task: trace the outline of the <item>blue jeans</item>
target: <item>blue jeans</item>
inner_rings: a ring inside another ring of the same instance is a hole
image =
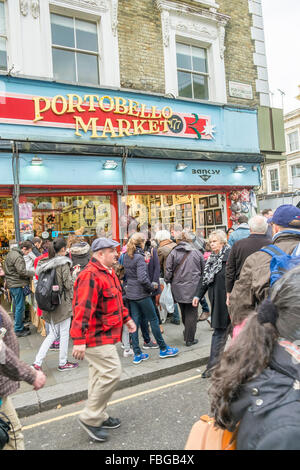
[[[167,346],[164,340],[160,331],[158,318],[151,297],[147,297],[140,300],[130,300],[130,307],[131,317],[134,321],[137,328],[135,333],[131,334],[133,350],[135,355],[140,355],[142,352],[139,345],[139,341],[138,330],[142,319],[144,319],[150,323],[151,329],[155,339],[159,346],[161,350],[165,350]]]
[[[14,331],[17,332],[21,332],[24,328],[24,322],[23,324],[25,309],[25,298],[23,293],[23,289],[22,287],[19,287],[15,288],[10,288],[10,293],[12,297],[14,304],[15,316],[15,320]]]
[[[205,298],[204,296],[200,301],[200,302],[202,309],[203,312],[209,312],[209,307]]]
[[[174,311],[172,315],[172,321],[176,322],[180,322],[180,316],[179,312],[178,305],[177,303],[174,303]]]

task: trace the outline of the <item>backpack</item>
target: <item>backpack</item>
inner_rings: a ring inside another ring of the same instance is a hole
[[[215,426],[214,418],[210,417],[207,415],[203,415],[193,426],[188,437],[185,447],[185,450],[236,450],[237,443],[238,425],[234,433],[227,430],[223,430]]]
[[[272,287],[276,281],[280,279],[286,272],[300,264],[300,242],[290,255],[286,253],[281,249],[277,246],[273,245],[269,245],[266,247],[260,250],[270,255],[272,258],[270,262],[270,287]]]
[[[36,287],[35,294],[36,300],[39,308],[44,311],[49,312],[54,311],[61,302],[61,295],[57,281],[56,268],[52,268],[39,274],[38,282]]]

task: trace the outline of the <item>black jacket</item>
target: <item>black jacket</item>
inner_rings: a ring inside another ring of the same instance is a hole
[[[232,403],[231,410],[236,422],[240,422],[237,439],[237,450],[300,450],[300,350],[296,345],[281,339],[275,346],[272,359],[268,367],[257,377],[241,387],[241,391],[237,400]]]
[[[149,276],[148,267],[145,261],[144,253],[142,249],[138,247],[132,259],[127,253],[124,256],[123,264],[125,269],[126,281],[126,296],[128,300],[139,300],[154,295],[155,291],[151,283]]]
[[[247,257],[254,253],[258,251],[263,247],[268,245],[272,243],[272,239],[266,235],[262,234],[252,234],[248,237],[235,242],[232,247],[227,263],[226,268],[226,292],[231,292],[233,288],[235,282],[239,277],[242,268],[245,261]]]

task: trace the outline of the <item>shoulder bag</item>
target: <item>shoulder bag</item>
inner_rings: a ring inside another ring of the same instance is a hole
[[[232,432],[216,427],[214,419],[206,415],[201,416],[199,421],[194,424],[189,435],[188,439],[186,443],[185,450],[236,450],[236,442],[238,427]]]

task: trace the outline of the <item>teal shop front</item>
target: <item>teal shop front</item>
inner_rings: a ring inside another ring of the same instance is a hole
[[[215,228],[226,228],[232,225],[241,213],[251,215],[256,208],[253,188],[260,185],[260,168],[261,156],[259,150],[256,110],[252,109],[177,99],[168,99],[162,96],[106,89],[87,88],[41,81],[3,77],[0,82],[0,209],[2,216],[0,227],[0,237],[20,239],[47,231],[52,235],[83,235],[88,237],[105,236],[124,239],[134,230],[154,231],[162,227],[171,230],[176,223],[200,232],[206,237]]]

